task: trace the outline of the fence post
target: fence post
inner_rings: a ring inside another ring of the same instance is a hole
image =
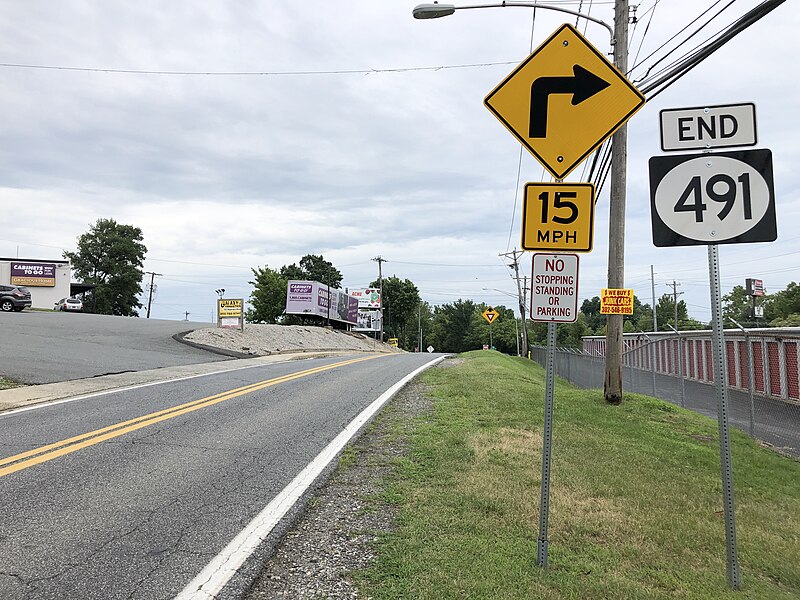
[[[739,329],[743,332],[747,348],[748,362],[748,383],[749,405],[750,414],[749,415],[749,434],[751,438],[755,438],[754,426],[755,422],[754,413],[754,360],[752,348],[752,342],[748,330],[736,321],[729,317],[728,319]]]
[[[680,333],[676,328],[668,324],[667,325],[677,336],[677,353],[678,375],[680,382],[680,387],[681,389],[680,394],[681,407],[685,409],[685,388],[683,372],[683,363],[682,340]]]

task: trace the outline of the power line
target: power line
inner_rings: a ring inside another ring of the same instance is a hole
[[[519,61],[494,62],[415,67],[385,68],[287,71],[192,71],[146,70],[91,67],[74,67],[58,65],[47,65],[12,63],[0,63],[0,67],[9,68],[97,73],[132,75],[183,76],[205,76],[209,77],[222,76],[226,77],[271,76],[308,76],[331,75],[356,75],[448,70],[455,69],[480,68],[513,65]]]

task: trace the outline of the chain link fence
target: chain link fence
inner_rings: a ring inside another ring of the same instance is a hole
[[[798,348],[800,344],[800,330],[783,331],[767,330],[726,331],[728,389],[730,406],[729,422],[754,438],[771,445],[779,452],[800,458],[800,378],[798,368]],[[630,334],[624,335],[623,374],[623,391],[645,394],[656,397],[716,419],[717,410],[710,331],[703,332]],[[582,388],[604,388],[604,343],[597,343],[601,338],[591,337],[584,340],[584,352],[559,347],[556,352],[555,374]],[[546,347],[533,347],[531,357],[542,365],[546,365]]]

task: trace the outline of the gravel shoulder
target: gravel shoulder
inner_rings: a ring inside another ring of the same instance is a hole
[[[350,574],[369,565],[376,558],[374,543],[382,535],[395,529],[397,509],[382,498],[385,477],[395,468],[396,460],[407,452],[407,439],[416,418],[430,410],[431,404],[423,384],[414,381],[398,394],[365,431],[342,455],[339,466],[309,501],[305,511],[289,529],[270,558],[264,563],[262,571],[245,597],[249,600],[284,599],[309,599],[350,600],[360,598]]]
[[[385,352],[399,352],[399,350],[359,333],[336,330],[323,327],[274,325],[268,324],[246,324],[243,332],[237,329],[209,328],[197,329],[182,335],[180,340],[203,348],[223,350],[242,356],[267,356],[277,354],[328,351]]]

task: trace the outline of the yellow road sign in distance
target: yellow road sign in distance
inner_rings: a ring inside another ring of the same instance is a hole
[[[539,161],[548,169],[555,179],[562,179],[577,166],[599,145],[634,114],[645,102],[644,96],[587,40],[571,24],[563,24],[485,98],[484,104]]]
[[[482,314],[483,318],[490,324],[492,324],[499,317],[500,313],[491,307],[488,307]]]
[[[522,237],[521,246],[524,250],[539,251],[547,251],[560,250],[574,252],[589,252],[593,249],[594,203],[594,186],[589,183],[526,183],[522,219]]]

